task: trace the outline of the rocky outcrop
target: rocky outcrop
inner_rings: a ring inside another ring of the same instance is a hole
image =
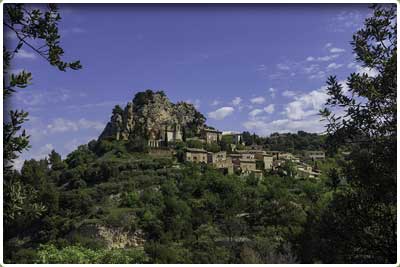
[[[66,238],[75,241],[76,237],[79,237],[79,240],[85,239],[89,239],[94,240],[99,244],[103,245],[109,249],[120,248],[139,247],[143,247],[144,243],[145,243],[144,234],[141,230],[137,230],[134,232],[125,230],[121,227],[114,227],[95,224],[84,224],[77,229],[71,232]]]
[[[149,90],[137,93],[132,101],[127,103],[124,109],[118,106],[113,109],[111,119],[98,139],[110,138],[118,140],[127,140],[131,137],[139,136],[151,140],[178,140],[182,138],[186,129],[198,131],[200,128],[204,127],[205,117],[195,109],[194,105],[183,102],[172,103],[162,91],[155,92]]]

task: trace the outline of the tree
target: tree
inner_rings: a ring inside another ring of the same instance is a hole
[[[396,263],[396,181],[397,173],[396,169],[397,119],[397,40],[396,5],[381,6],[373,5],[373,15],[365,20],[364,27],[354,34],[352,44],[356,59],[363,67],[369,69],[369,73],[352,73],[347,79],[347,93],[334,75],[328,78],[328,94],[327,107],[320,112],[328,122],[327,128],[328,136],[327,141],[329,148],[334,150],[344,146],[350,147],[352,151],[347,162],[343,165],[343,175],[350,187],[340,192],[336,193],[323,218],[321,229],[326,251],[322,250],[326,262],[379,263]],[[338,111],[342,111],[344,115],[337,115]],[[336,248],[332,254],[332,247]]]
[[[58,32],[58,22],[62,19],[55,4],[49,4],[44,11],[37,8],[30,8],[22,4],[5,4],[3,26],[15,35],[17,39],[17,44],[15,48],[3,47],[3,98],[4,102],[8,101],[16,90],[27,87],[32,79],[31,72],[22,71],[16,74],[10,74],[10,64],[15,54],[21,51],[21,47],[26,47],[32,50],[47,61],[51,65],[62,71],[69,69],[77,70],[81,68],[80,61],[70,62],[61,61],[64,51],[60,45],[60,36]],[[40,197],[37,190],[30,184],[25,181],[12,170],[14,162],[23,151],[29,149],[29,136],[22,128],[23,123],[28,120],[28,113],[22,110],[9,110],[8,115],[4,117],[3,129],[4,157],[3,162],[4,170],[4,198],[5,204],[4,208],[5,230],[18,221],[22,221],[26,218],[31,219],[41,216],[45,212],[46,208],[40,201]],[[5,247],[7,247],[6,241],[11,236],[5,235]]]

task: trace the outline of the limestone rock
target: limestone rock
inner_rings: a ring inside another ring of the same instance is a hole
[[[204,127],[205,117],[195,109],[194,105],[184,102],[172,103],[162,91],[155,92],[149,90],[137,93],[132,101],[128,102],[124,110],[118,106],[115,107],[110,121],[106,126],[99,138],[99,139],[110,138],[118,140],[127,140],[131,137],[141,136],[149,140],[171,141],[182,140],[184,130],[187,128],[199,130],[200,128]]]

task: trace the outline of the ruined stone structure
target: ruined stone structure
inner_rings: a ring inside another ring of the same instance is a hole
[[[201,137],[208,143],[218,142],[221,140],[222,132],[219,131],[214,129],[208,128],[203,128],[201,131]]]

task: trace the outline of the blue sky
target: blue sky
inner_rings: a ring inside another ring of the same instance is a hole
[[[302,130],[322,133],[324,124],[316,114],[326,101],[325,84],[326,78],[333,73],[342,81],[352,72],[372,72],[362,68],[354,59],[350,43],[352,35],[371,12],[366,5],[330,4],[321,5],[301,4],[271,5],[110,5],[77,5],[67,4],[61,6],[62,21],[59,26],[66,60],[80,59],[84,69],[76,71],[61,72],[50,66],[25,46],[15,58],[12,68],[14,72],[25,68],[33,73],[32,85],[20,91],[13,99],[13,107],[22,108],[30,113],[30,120],[26,125],[27,132],[31,135],[31,150],[23,154],[21,159],[44,157],[52,148],[65,156],[78,146],[98,137],[110,117],[114,104],[124,105],[131,100],[136,92],[147,89],[164,90],[172,101],[191,101],[207,118],[207,123],[222,130],[250,131],[262,135],[268,135],[273,132],[295,132]],[[14,39],[11,34],[5,32],[6,42],[11,45]]]

